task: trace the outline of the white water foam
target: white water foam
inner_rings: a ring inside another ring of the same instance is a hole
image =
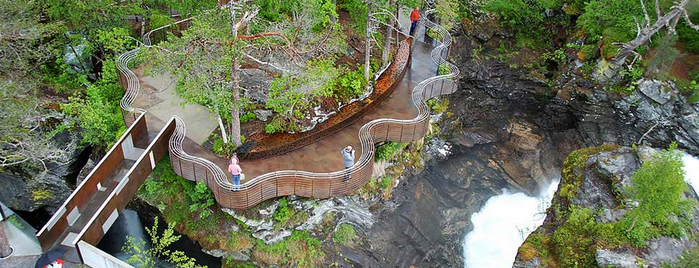
[[[693,156],[685,153],[682,158],[684,163],[685,179],[699,194],[699,158]]]
[[[465,267],[469,268],[492,267],[490,268],[511,267],[517,254],[517,250],[529,234],[542,224],[546,216],[545,211],[550,205],[553,196],[558,186],[559,180],[553,181],[540,196],[534,197],[519,193],[513,194],[506,190],[502,194],[489,199],[479,212],[472,214],[471,219],[474,229],[466,235],[463,245],[465,262]]]

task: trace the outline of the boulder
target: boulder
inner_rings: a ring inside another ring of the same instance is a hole
[[[618,268],[632,268],[641,267],[641,263],[637,260],[637,256],[628,251],[618,252],[613,251],[609,250],[598,249],[595,254],[595,258],[599,267]]]
[[[258,110],[254,110],[253,112],[258,120],[267,122],[268,118],[272,116],[272,111],[268,110],[256,109]]]

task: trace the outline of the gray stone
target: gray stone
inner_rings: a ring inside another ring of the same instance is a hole
[[[76,187],[82,183],[82,182],[89,174],[96,165],[96,163],[91,159],[89,159],[85,166],[82,168],[76,179]]]
[[[257,109],[259,110],[254,110],[253,112],[258,120],[267,122],[268,118],[272,116],[272,111],[268,110]]]
[[[685,237],[678,239],[663,236],[651,240],[648,244],[648,252],[644,256],[649,262],[649,264],[655,264],[655,267],[659,267],[661,263],[672,262],[677,262],[680,255],[685,251],[696,246]]]
[[[637,256],[628,251],[620,252],[616,252],[609,250],[598,249],[595,254],[595,256],[598,266],[602,267],[621,268],[631,268],[640,267],[641,265],[637,260]]]
[[[239,252],[234,252],[229,254],[229,255],[233,260],[240,261],[246,261],[250,260],[250,258],[248,254],[244,254]]]
[[[665,83],[657,80],[640,80],[638,83],[638,90],[642,93],[647,97],[660,104],[664,104],[668,102],[672,97],[672,92],[665,89]]]

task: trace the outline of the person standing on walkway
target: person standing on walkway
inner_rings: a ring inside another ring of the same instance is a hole
[[[344,165],[346,170],[350,168],[354,165],[355,155],[355,150],[350,146],[348,146],[341,150],[341,152],[342,156]],[[347,181],[350,177],[349,172],[344,176],[343,177],[343,182]]]
[[[418,21],[419,21],[420,16],[418,8],[420,7],[416,6],[415,5],[415,9],[413,9],[410,15],[411,25],[410,32],[409,30],[409,35],[411,35],[412,36],[414,31],[416,30]]]
[[[232,175],[233,185],[233,189],[231,189],[235,191],[239,190],[240,180],[240,175],[242,171],[242,168],[238,165],[238,161],[235,155],[230,160],[229,167],[228,165],[228,170]]]

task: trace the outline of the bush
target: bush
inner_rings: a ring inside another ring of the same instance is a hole
[[[109,148],[126,129],[119,104],[120,99],[124,92],[120,85],[117,83],[115,65],[114,60],[108,60],[104,62],[103,72],[104,72],[103,78],[88,86],[84,93],[80,92],[76,92],[73,96],[69,98],[70,102],[61,106],[65,113],[69,115],[78,117],[82,130],[82,143],[100,147]]]
[[[253,112],[249,112],[247,113],[246,113],[240,117],[240,124],[245,123],[251,120],[256,118],[256,116]]]
[[[259,260],[269,264],[276,264],[285,267],[314,267],[325,259],[325,255],[321,249],[321,244],[318,239],[310,236],[308,232],[302,231],[294,230],[290,237],[272,245],[266,245],[262,240],[258,240],[255,251],[253,255]]]
[[[368,83],[365,78],[363,73],[363,69],[360,68],[353,71],[346,69],[344,74],[338,78],[338,86],[335,92],[334,96],[340,100],[345,101],[358,97],[362,95]]]
[[[596,48],[597,46],[593,44],[587,44],[589,45],[584,45],[580,50],[580,54],[578,55],[583,56],[579,59],[582,61],[587,61],[596,58],[597,54],[596,53]]]
[[[290,219],[291,213],[291,212],[288,206],[288,202],[286,198],[281,198],[279,201],[279,205],[277,209],[275,211],[273,215],[273,219],[278,222],[282,224],[284,224]]]
[[[696,203],[683,198],[684,192],[688,190],[684,177],[683,163],[679,152],[675,151],[677,145],[673,143],[668,150],[664,150],[655,154],[652,160],[646,161],[631,177],[632,184],[627,190],[632,198],[640,204],[627,213],[623,219],[619,222],[629,242],[636,246],[644,246],[646,241],[661,234],[676,236],[680,235],[684,229],[676,219],[681,219]]]
[[[485,9],[500,16],[501,20],[500,19],[501,24],[508,26],[514,29],[518,32],[528,35],[545,35],[544,18],[543,14],[544,6],[549,6],[548,2],[542,0],[528,1],[526,2],[522,0],[495,0],[486,5],[485,4]]]
[[[392,142],[388,142],[383,145],[376,147],[375,151],[374,160],[374,161],[385,160],[389,160],[397,153],[407,144],[405,143]]]
[[[333,235],[333,242],[340,245],[347,246],[353,244],[355,239],[357,238],[357,235],[355,230],[353,226],[349,224],[345,223],[342,223],[338,228]]]

